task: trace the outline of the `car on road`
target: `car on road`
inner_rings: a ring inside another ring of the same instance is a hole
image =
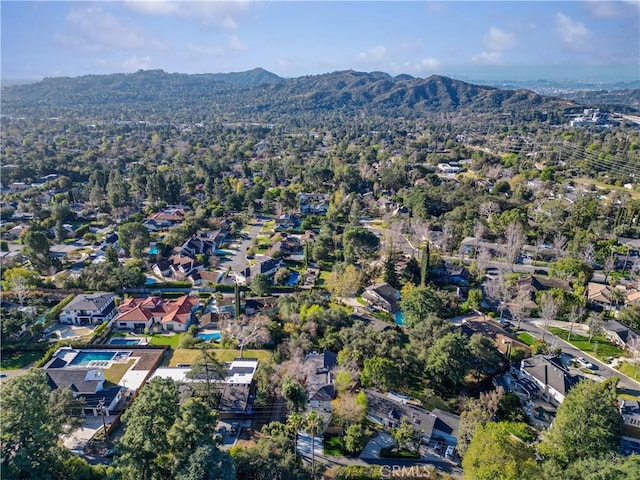
[[[594,367],[594,365],[588,361],[583,357],[578,357],[576,360],[579,365],[588,369],[593,369]]]

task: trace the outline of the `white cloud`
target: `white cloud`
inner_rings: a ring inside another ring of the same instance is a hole
[[[619,15],[621,12],[617,3],[612,1],[592,0],[585,0],[584,4],[591,13],[593,15],[596,17],[601,18],[613,17]]]
[[[423,58],[421,62],[419,63],[418,67],[422,70],[438,70],[440,67],[440,63],[437,59],[433,58]]]
[[[144,48],[162,49],[166,47],[162,42],[149,38],[138,32],[131,26],[122,24],[119,20],[99,6],[80,9],[72,9],[66,17],[67,32],[55,35],[55,41],[63,47],[68,48],[84,53],[91,54],[119,49],[124,50],[132,50]]]
[[[242,42],[237,34],[234,34],[230,36],[229,41],[230,46],[232,50],[237,51],[244,51],[248,48],[246,44]]]
[[[387,51],[385,47],[381,45],[379,45],[369,49],[358,54],[358,59],[365,62],[379,62],[384,60]]]
[[[555,21],[556,31],[564,43],[571,48],[578,49],[584,46],[591,35],[590,31],[582,22],[575,21],[563,13],[560,12],[555,15]]]
[[[180,17],[190,21],[194,21],[206,27],[221,27],[231,29],[237,28],[239,20],[247,14],[250,2],[246,0],[222,1],[193,1],[171,0],[134,0],[125,2],[124,5],[131,10],[148,15],[168,15]]]
[[[491,51],[501,51],[515,47],[517,40],[514,35],[503,31],[495,27],[491,26],[488,33],[485,35],[484,40],[485,46]]]
[[[472,57],[473,64],[474,63],[488,65],[492,65],[500,63],[501,59],[501,52],[493,51],[488,52],[484,51]]]

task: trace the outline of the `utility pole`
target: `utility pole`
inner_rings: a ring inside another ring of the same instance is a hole
[[[109,442],[108,432],[106,427],[104,406],[105,399],[104,397],[99,401],[98,406],[99,410],[102,421],[105,437],[106,442]]]

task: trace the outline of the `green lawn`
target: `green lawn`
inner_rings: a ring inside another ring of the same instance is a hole
[[[323,442],[324,451],[324,455],[338,456],[342,456],[343,454],[342,446],[342,442],[339,436],[335,436],[325,435]]]
[[[364,306],[367,306],[368,304],[361,296],[357,296],[356,299],[356,301],[360,304]]]
[[[320,273],[316,283],[316,286],[322,287],[326,289],[330,289],[332,282],[331,275],[332,277],[332,272],[328,271],[320,271]]]
[[[0,370],[14,370],[24,368],[43,357],[45,352],[43,351],[18,351],[14,352],[3,352],[2,358],[0,362]]]
[[[619,370],[623,373],[631,378],[638,379],[640,379],[640,365],[636,366],[633,365],[627,362],[622,362],[621,366],[617,369]]]
[[[110,383],[116,385],[121,380],[124,375],[131,367],[136,360],[132,359],[125,363],[113,363],[111,367],[105,370],[104,369],[105,380]]]
[[[604,336],[594,336],[590,343],[588,337],[586,337],[573,333],[572,332],[570,343],[577,348],[598,358],[604,360],[608,357],[616,357],[625,356],[625,351],[619,347],[610,343]],[[555,327],[551,327],[547,330],[566,341],[568,337],[568,330]]]
[[[174,367],[180,364],[187,364],[191,365],[197,361],[201,354],[202,350],[198,349],[178,349],[173,351],[171,356],[168,361],[168,366]],[[211,349],[210,351],[215,352],[216,358],[222,362],[230,362],[240,356],[240,351],[235,349]],[[257,358],[260,363],[268,362],[272,355],[272,352],[268,350],[254,350],[248,349],[244,351],[243,358]]]
[[[517,338],[526,344],[530,346],[534,344],[536,342],[536,338],[534,337],[530,334],[526,332],[522,332],[517,335]]]
[[[183,335],[183,333],[169,335],[159,334],[148,335],[150,336],[149,345],[165,346],[166,345],[173,349],[177,348]]]

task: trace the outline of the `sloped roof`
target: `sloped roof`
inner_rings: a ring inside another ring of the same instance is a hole
[[[564,367],[561,362],[559,357],[547,357],[543,355],[537,355],[530,358],[522,360],[521,369],[525,371],[543,384],[552,388],[561,394],[566,395],[579,381],[578,377],[571,375]]]
[[[102,380],[87,380],[88,374],[96,369],[73,368],[67,369],[56,368],[51,370],[47,369],[45,372],[47,376],[48,383],[52,389],[69,388],[76,393],[84,393],[89,394],[97,392],[104,381],[104,377],[102,374]]]
[[[330,384],[326,384],[321,386],[312,393],[311,392],[309,400],[322,401],[332,401],[335,396],[335,390],[334,385]]]
[[[78,294],[62,311],[77,311],[81,310],[90,311],[100,311],[108,304],[114,300],[115,295],[111,293],[106,293],[98,292],[100,293],[88,294]]]
[[[188,323],[191,317],[191,311],[197,304],[197,300],[187,295],[185,295],[173,300],[165,300],[160,297],[135,298],[129,299],[122,304],[118,308],[119,315],[115,319],[116,322],[146,322],[153,317],[160,317],[162,323],[171,322]]]

